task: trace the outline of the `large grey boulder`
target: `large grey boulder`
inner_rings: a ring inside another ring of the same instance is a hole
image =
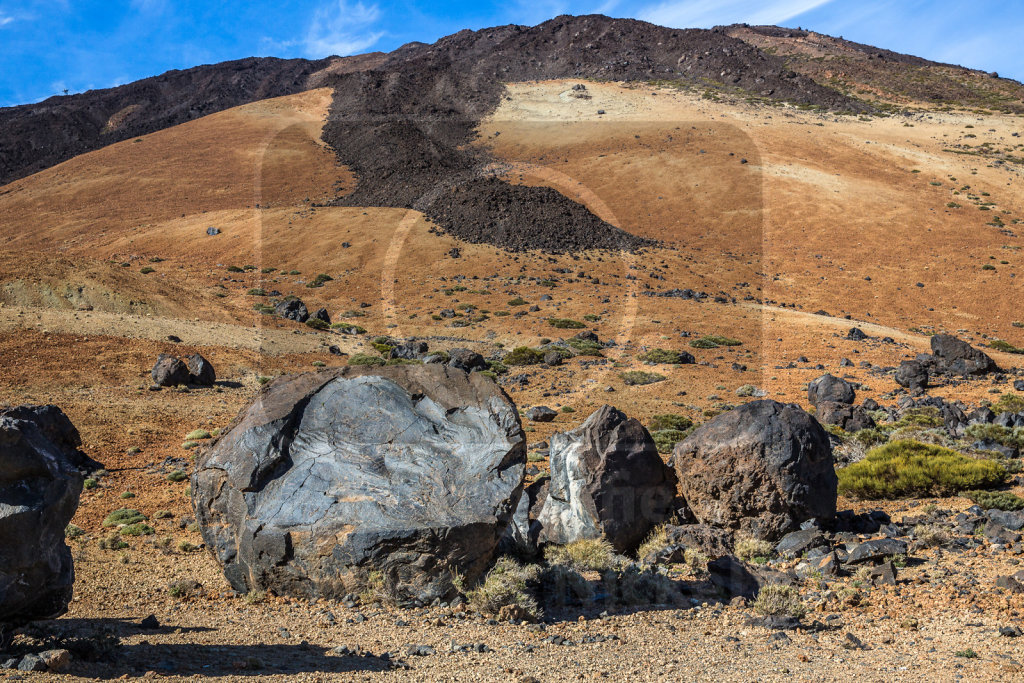
[[[999,370],[993,359],[986,354],[960,339],[949,334],[938,334],[931,337],[930,342],[932,353],[938,358],[942,370],[950,374],[965,375],[982,375]]]
[[[830,519],[836,514],[837,482],[828,435],[818,422],[797,405],[763,400],[751,402],[722,414],[704,424],[675,446],[672,459],[679,483],[679,491],[698,522],[743,531],[767,540],[777,540],[809,518]]]
[[[258,589],[298,596],[334,599],[361,590],[371,578],[398,599],[428,601],[454,596],[453,575],[471,582],[486,570],[522,494],[526,456],[525,439],[514,404],[491,379],[436,365],[376,367],[351,367],[283,377],[269,385],[197,464],[192,483],[194,506],[204,539],[235,589],[244,592]]]
[[[0,411],[0,624],[18,625],[29,621],[57,617],[65,611],[73,593],[74,573],[71,551],[65,542],[65,529],[76,511],[83,484],[79,466],[90,459],[76,451],[80,440],[77,432],[60,409],[53,406],[21,406]]]
[[[550,440],[551,478],[544,505],[537,517],[540,526],[539,541],[559,544],[604,536],[619,553],[632,551],[641,543],[655,525],[662,523],[671,515],[675,489],[674,473],[663,462],[650,435],[639,421],[606,404],[590,416],[580,427],[567,432],[554,434]]]
[[[853,386],[847,381],[829,374],[825,374],[812,381],[808,386],[808,400],[812,405],[817,406],[819,402],[826,401],[845,404],[852,404],[855,399],[855,391]]]

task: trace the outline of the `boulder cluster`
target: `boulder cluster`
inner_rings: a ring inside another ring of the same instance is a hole
[[[932,354],[918,354],[915,359],[903,361],[897,370],[894,379],[901,386],[913,392],[921,392],[928,387],[931,379],[941,376],[950,377],[968,377],[985,375],[1000,370],[991,357],[962,340],[948,334],[938,334],[931,337]]]
[[[610,406],[603,406],[573,430],[557,433],[550,438],[551,476],[524,489],[526,445],[518,411],[501,389],[485,375],[464,372],[479,365],[478,353],[452,351],[445,366],[439,363],[334,369],[279,379],[268,386],[198,461],[192,480],[193,501],[204,538],[236,591],[269,590],[279,594],[341,598],[372,585],[403,601],[423,604],[456,596],[457,580],[471,584],[486,571],[498,550],[532,556],[544,545],[603,538],[619,553],[633,553],[655,527],[675,517],[695,522],[679,533],[689,537],[726,538],[742,530],[773,541],[811,519],[830,520],[836,512],[836,482],[828,436],[816,421],[797,406],[758,400],[710,421],[677,446],[672,463],[666,466],[645,426]],[[399,357],[427,355],[426,343],[391,348]]]

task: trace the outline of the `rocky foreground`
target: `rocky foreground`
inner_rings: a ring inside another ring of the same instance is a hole
[[[841,677],[853,665],[882,680],[899,677],[1011,679],[1024,671],[1019,654],[1024,508],[1006,486],[1016,486],[1024,408],[1009,399],[977,408],[925,397],[926,378],[900,406],[856,405],[856,386],[827,374],[808,384],[808,399],[818,417],[795,405],[756,399],[679,433],[668,464],[648,428],[609,405],[549,441],[550,476],[528,478],[525,436],[517,408],[483,369],[457,353],[441,363],[351,367],[283,377],[270,384],[196,459],[191,488],[196,517],[141,513],[125,505],[105,518],[102,539],[69,523],[84,483],[103,476],[102,466],[83,455],[75,429],[58,408],[21,406],[0,413],[5,478],[0,579],[5,669],[82,677],[226,675],[425,677],[547,680],[570,665],[581,678],[611,676],[648,680],[714,676],[728,680]],[[939,336],[930,355],[911,361],[931,376],[965,377],[1001,371],[986,355],[956,339]],[[176,374],[197,385],[214,381],[215,371],[203,357],[163,357],[152,370],[156,385]],[[124,571],[109,571],[108,554],[127,547],[122,538],[157,538],[175,527],[200,532],[206,546],[157,542],[120,556]],[[72,557],[87,594],[71,595]],[[174,579],[184,563],[193,579]],[[939,442],[976,453],[969,459]],[[550,419],[537,408],[527,419]]]

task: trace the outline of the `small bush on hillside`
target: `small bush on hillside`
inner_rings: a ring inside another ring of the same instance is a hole
[[[548,318],[548,324],[559,329],[582,329],[586,327],[585,323],[576,320],[564,318]]]
[[[146,517],[141,512],[132,509],[124,508],[115,511],[109,514],[103,521],[103,526],[108,528],[124,524],[125,525],[138,523],[146,521]]]
[[[989,346],[994,349],[1000,351],[1015,354],[1024,354],[1024,349],[1005,341],[996,339],[989,342]]]
[[[642,371],[627,371],[620,375],[625,384],[629,386],[642,386],[666,380],[668,378],[658,373]]]
[[[309,327],[316,330],[327,330],[330,328],[330,324],[325,321],[318,318],[310,318],[306,320],[305,324]]]
[[[529,347],[521,346],[515,348],[501,360],[506,366],[518,366],[535,365],[543,363],[544,352]]]
[[[667,576],[657,571],[631,564],[619,572],[606,571],[601,579],[609,602],[624,606],[669,605],[678,604],[683,597],[676,583]]]
[[[881,499],[951,495],[963,490],[987,488],[1003,483],[1008,476],[1004,466],[990,460],[975,460],[943,447],[930,445],[911,440],[899,440],[873,449],[859,462],[839,471],[839,493],[866,499]]]
[[[347,364],[351,366],[383,366],[387,363],[382,357],[361,353],[357,353],[349,357]]]
[[[690,342],[690,346],[694,348],[705,349],[717,348],[723,346],[739,346],[742,342],[738,340],[719,335],[705,335]]]
[[[140,273],[143,274],[149,274],[155,272],[155,269],[149,266],[147,266],[140,269]]]
[[[1024,412],[1024,396],[1011,393],[1004,393],[995,404],[991,405],[991,409],[996,415],[1004,412],[1017,413]]]
[[[962,494],[967,498],[985,510],[994,509],[1009,511],[1013,511],[1024,510],[1024,499],[1008,491],[994,491],[974,490]]]
[[[166,477],[168,481],[177,483],[188,479],[188,475],[182,470],[178,469],[170,473]]]
[[[261,288],[252,288],[247,291],[247,295],[256,296],[265,296],[267,295],[265,290]]]
[[[518,306],[526,305],[528,302],[520,297],[515,297],[507,302],[507,305],[515,307]]]
[[[693,426],[692,420],[684,416],[675,414],[655,414],[649,421],[648,427],[651,432],[670,429],[675,430],[684,431]]]
[[[69,539],[73,539],[78,538],[82,536],[86,533],[84,529],[73,524],[68,524],[65,529],[65,537]]]
[[[889,439],[889,435],[883,430],[876,428],[867,428],[856,431],[852,435],[852,439],[864,447],[869,448],[886,443]]]
[[[196,429],[189,433],[185,438],[188,440],[199,440],[212,438],[210,432],[204,429]]]
[[[226,268],[227,273],[228,272],[233,273],[241,273],[245,271],[241,268],[233,265],[231,265]]]
[[[657,348],[646,351],[638,356],[638,360],[644,362],[660,364],[677,364],[681,363],[682,359],[680,352],[666,349]]]
[[[669,546],[669,538],[665,525],[659,525],[653,529],[637,550],[636,555],[639,560],[643,560],[650,555],[659,553]]]
[[[151,535],[155,533],[154,528],[144,523],[138,523],[132,524],[122,527],[120,530],[121,535],[128,536],[136,536]]]
[[[320,273],[310,282],[305,286],[308,288],[318,288],[323,286],[326,282],[334,280],[332,277],[324,273]]]
[[[602,356],[603,347],[600,343],[589,340],[576,338],[575,337],[565,341],[568,345],[577,355],[590,356]]]
[[[1013,448],[1019,448],[1024,447],[1024,428],[1019,427],[1012,429],[997,424],[974,424],[968,426],[964,435],[970,440],[991,441]]]
[[[676,444],[684,440],[689,434],[691,430],[685,430],[665,429],[651,432],[652,438],[659,453],[667,454],[672,452]]]

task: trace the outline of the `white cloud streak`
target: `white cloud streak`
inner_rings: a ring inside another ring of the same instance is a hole
[[[6,26],[14,22],[15,18],[0,11],[0,27]]]
[[[735,23],[766,24],[780,24],[811,10],[827,4],[833,0],[684,0],[663,2],[639,11],[639,18],[658,24],[681,28],[706,28],[711,26]]]
[[[381,18],[380,8],[376,4],[367,5],[360,1],[352,3],[347,0],[338,0],[318,8],[313,14],[304,44],[306,54],[310,57],[322,57],[332,55],[345,56],[365,52],[374,45],[384,36],[384,32],[372,30]]]

